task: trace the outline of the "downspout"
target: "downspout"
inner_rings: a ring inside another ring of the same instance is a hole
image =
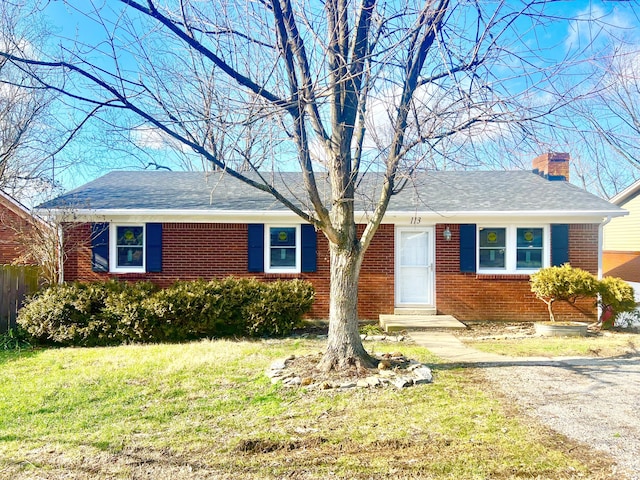
[[[64,252],[63,247],[64,249],[63,240],[64,242],[63,234],[63,230],[62,223],[58,222],[57,228],[58,246],[58,253],[57,257],[58,263],[58,283],[61,284],[64,282]]]
[[[609,215],[599,224],[598,235],[598,277],[599,281],[602,277],[603,271],[602,272],[603,266],[603,229],[612,219],[611,215]]]
[[[609,215],[599,224],[598,233],[598,277],[597,275],[598,280],[602,280],[603,268],[603,229],[612,219],[611,215]],[[602,314],[602,306],[600,301],[600,297],[598,294],[597,310],[597,314],[598,322],[600,321]]]

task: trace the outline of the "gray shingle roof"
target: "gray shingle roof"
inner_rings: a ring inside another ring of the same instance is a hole
[[[401,192],[392,198],[388,211],[397,212],[433,211],[438,212],[512,212],[526,211],[621,212],[616,206],[567,182],[549,181],[533,173],[524,171],[457,171],[453,172],[425,172],[416,174]],[[287,209],[271,196],[222,173],[148,171],[120,172],[109,173],[87,184],[40,206],[41,209],[58,209],[71,208],[101,210],[182,210],[217,211],[281,211]],[[301,190],[299,173],[284,173],[274,175],[275,184],[288,197],[297,199],[294,203],[306,208],[307,202]],[[380,188],[377,174],[367,174],[358,187],[357,210],[370,210],[370,199],[375,199]],[[329,188],[322,173],[317,176],[321,191],[328,197]]]

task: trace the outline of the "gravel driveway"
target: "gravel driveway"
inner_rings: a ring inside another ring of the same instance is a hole
[[[587,444],[610,455],[617,461],[619,478],[640,479],[640,356],[612,359],[578,359],[529,362],[525,360],[502,363],[490,363],[483,366],[483,370],[491,381],[495,382],[507,396],[522,405],[536,418],[553,429],[571,438]]]

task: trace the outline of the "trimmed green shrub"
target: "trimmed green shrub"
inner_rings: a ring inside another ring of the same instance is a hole
[[[542,269],[530,277],[531,291],[540,299],[547,304],[551,321],[555,320],[552,308],[554,302],[558,300],[574,303],[580,297],[591,297],[597,300],[602,309],[602,314],[598,323],[612,326],[615,318],[620,313],[633,311],[636,307],[633,288],[626,282],[616,277],[606,277],[599,281],[593,274],[566,264],[559,267],[550,267]]]
[[[314,290],[310,283],[298,280],[278,281],[267,284],[261,284],[257,290],[258,295],[243,308],[246,323],[245,330],[246,334],[254,336],[273,335],[287,335],[300,324],[302,316],[300,312],[306,312],[310,310],[314,299]]]
[[[18,324],[40,343],[49,343],[67,345],[84,345],[89,346],[114,344],[129,340],[131,336],[130,328],[121,322],[126,305],[135,304],[137,298],[146,297],[157,289],[152,284],[145,282],[130,284],[111,280],[106,282],[86,283],[78,282],[52,286],[35,294],[20,311],[17,320]],[[129,323],[134,323],[130,318]]]
[[[604,328],[609,328],[613,327],[616,318],[620,313],[635,311],[636,305],[634,291],[632,287],[622,279],[614,277],[604,277],[598,284],[599,301],[602,311],[600,322]]]
[[[579,268],[572,267],[568,264],[544,268],[531,275],[530,279],[531,291],[541,300],[547,305],[551,322],[555,321],[555,317],[553,311],[553,303],[556,301],[565,301],[573,304],[578,298],[585,297],[595,297],[598,292],[598,279],[592,274]]]
[[[227,278],[223,280],[179,282],[164,290],[159,290],[149,282],[121,283],[116,281],[66,284],[53,286],[38,293],[20,310],[18,324],[38,342],[65,345],[108,345],[133,342],[183,341],[206,337],[242,335],[286,335],[299,325],[304,314],[309,311],[313,303],[314,291],[310,283],[298,280],[265,283],[252,279]]]

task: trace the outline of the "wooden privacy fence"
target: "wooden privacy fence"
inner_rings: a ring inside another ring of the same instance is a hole
[[[23,302],[26,296],[37,291],[39,287],[40,270],[38,266],[24,266],[0,265],[0,333],[5,333],[11,328],[15,328],[17,313]]]

